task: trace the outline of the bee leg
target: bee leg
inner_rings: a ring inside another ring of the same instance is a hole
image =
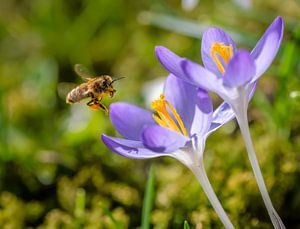
[[[92,99],[92,100],[87,103],[87,104],[90,108],[94,110],[98,110],[99,108],[99,101],[96,99]]]
[[[87,103],[86,105],[89,106],[93,105],[95,102],[93,98],[92,100]]]
[[[101,109],[105,111],[105,112],[107,115],[109,111],[105,105],[100,102],[98,104]]]
[[[108,108],[103,104],[101,103],[102,99],[102,96],[98,96],[100,97],[94,99],[97,101],[97,105],[103,110],[104,110],[107,115],[109,112]]]

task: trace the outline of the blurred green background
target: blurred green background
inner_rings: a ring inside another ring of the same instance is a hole
[[[288,228],[300,228],[300,66],[300,1],[287,0],[241,1],[201,0],[193,7],[188,7],[179,0],[145,0],[141,1],[127,0],[71,0],[67,1],[53,0],[2,0],[0,10],[0,207],[0,228],[138,228],[141,224],[141,214],[144,192],[150,165],[154,163],[155,185],[154,207],[151,216],[151,228],[183,228],[183,223],[186,219],[192,228],[222,228],[220,221],[193,175],[177,161],[167,158],[140,161],[124,158],[109,151],[100,140],[100,133],[116,135],[107,115],[100,111],[92,111],[83,103],[69,106],[56,90],[60,82],[82,83],[73,70],[73,65],[79,62],[98,74],[109,74],[113,76],[127,76],[116,84],[117,93],[113,99],[105,99],[106,106],[115,101],[126,101],[144,107],[150,106],[142,93],[144,85],[167,74],[154,55],[154,45],[164,45],[180,55],[200,61],[201,32],[209,26],[221,26],[233,36],[239,47],[252,49],[264,31],[277,15],[281,15],[286,23],[283,43],[273,64],[260,80],[249,110],[251,132],[262,170],[273,203]],[[210,180],[227,213],[237,228],[272,228],[271,224],[258,190],[237,125],[232,121],[208,138],[205,156],[205,163]],[[216,105],[221,102],[217,97],[213,96]]]

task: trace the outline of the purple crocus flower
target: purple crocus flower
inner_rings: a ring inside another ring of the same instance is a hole
[[[206,138],[214,131],[225,123],[231,120],[234,116],[233,112],[228,104],[224,103],[214,112],[211,100],[208,93],[204,90],[191,85],[170,74],[167,78],[164,88],[164,92],[158,100],[152,102],[152,108],[158,113],[158,117],[151,112],[131,104],[122,102],[113,103],[110,107],[110,118],[115,128],[124,138],[120,138],[110,137],[104,134],[102,135],[102,139],[107,146],[113,151],[123,156],[130,158],[144,159],[165,156],[170,156],[178,159],[186,165],[194,164],[202,155],[204,148]],[[184,151],[197,142],[198,149],[195,156],[189,153],[178,153],[178,150]]]
[[[283,33],[283,21],[281,17],[277,17],[266,31],[255,47],[251,52],[244,50],[238,50],[234,42],[226,32],[218,28],[209,28],[203,35],[201,48],[202,60],[205,67],[190,60],[178,56],[166,48],[161,46],[156,47],[156,54],[160,62],[169,72],[194,85],[219,94],[224,100],[230,103],[236,111],[239,101],[245,99],[244,103],[248,104],[249,95],[258,78],[263,74],[272,62],[276,55],[282,39]]]
[[[157,115],[152,114],[152,112],[124,102],[113,103],[110,107],[110,118],[115,128],[124,138],[120,138],[112,137],[102,134],[102,139],[108,148],[121,155],[130,158],[143,159],[164,156],[169,156],[177,159],[188,167],[195,174],[216,211],[219,215],[221,220],[226,228],[233,228],[232,224],[224,211],[213,190],[206,175],[203,162],[203,155],[206,139],[211,133],[234,117],[233,111],[228,104],[224,103],[214,112],[212,102],[208,93],[204,90],[187,83],[172,75],[169,75],[164,86],[164,92],[159,99],[152,102],[152,108],[156,111]]]
[[[218,28],[210,28],[203,34],[201,50],[202,59],[204,67],[190,60],[178,56],[164,47],[156,47],[156,54],[160,62],[169,72],[182,79],[196,86],[216,93],[228,103],[233,109],[240,127],[245,143],[250,161],[261,193],[265,204],[273,224],[275,228],[285,228],[280,218],[276,212],[273,206],[267,191],[259,166],[251,139],[249,129],[247,115],[247,110],[249,101],[255,90],[257,80],[266,70],[272,62],[276,55],[282,40],[284,27],[282,18],[278,16],[269,27],[251,52],[242,49],[238,50],[232,38],[224,31]]]

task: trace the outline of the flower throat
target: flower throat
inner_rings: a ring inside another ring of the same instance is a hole
[[[164,95],[162,94],[161,94],[159,99],[155,100],[151,103],[151,107],[156,111],[158,115],[153,114],[153,118],[159,125],[167,128],[177,132],[184,135],[184,136],[188,137],[188,135],[181,118],[180,117],[176,110],[168,101],[164,99]],[[168,108],[173,116],[173,117],[169,114]],[[174,116],[175,120],[173,119]]]
[[[227,64],[233,55],[233,49],[231,44],[227,46],[223,43],[222,43],[217,42],[213,43],[210,50],[210,54],[215,62],[219,70],[223,75],[225,71],[224,67],[221,62],[220,59],[221,58],[224,64]]]

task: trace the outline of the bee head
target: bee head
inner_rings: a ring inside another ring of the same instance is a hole
[[[113,88],[113,84],[114,82],[124,78],[126,77],[118,77],[120,78],[112,79],[111,80],[110,84],[109,82],[110,89],[111,87],[110,93],[110,97],[113,97],[115,92],[117,91]]]

